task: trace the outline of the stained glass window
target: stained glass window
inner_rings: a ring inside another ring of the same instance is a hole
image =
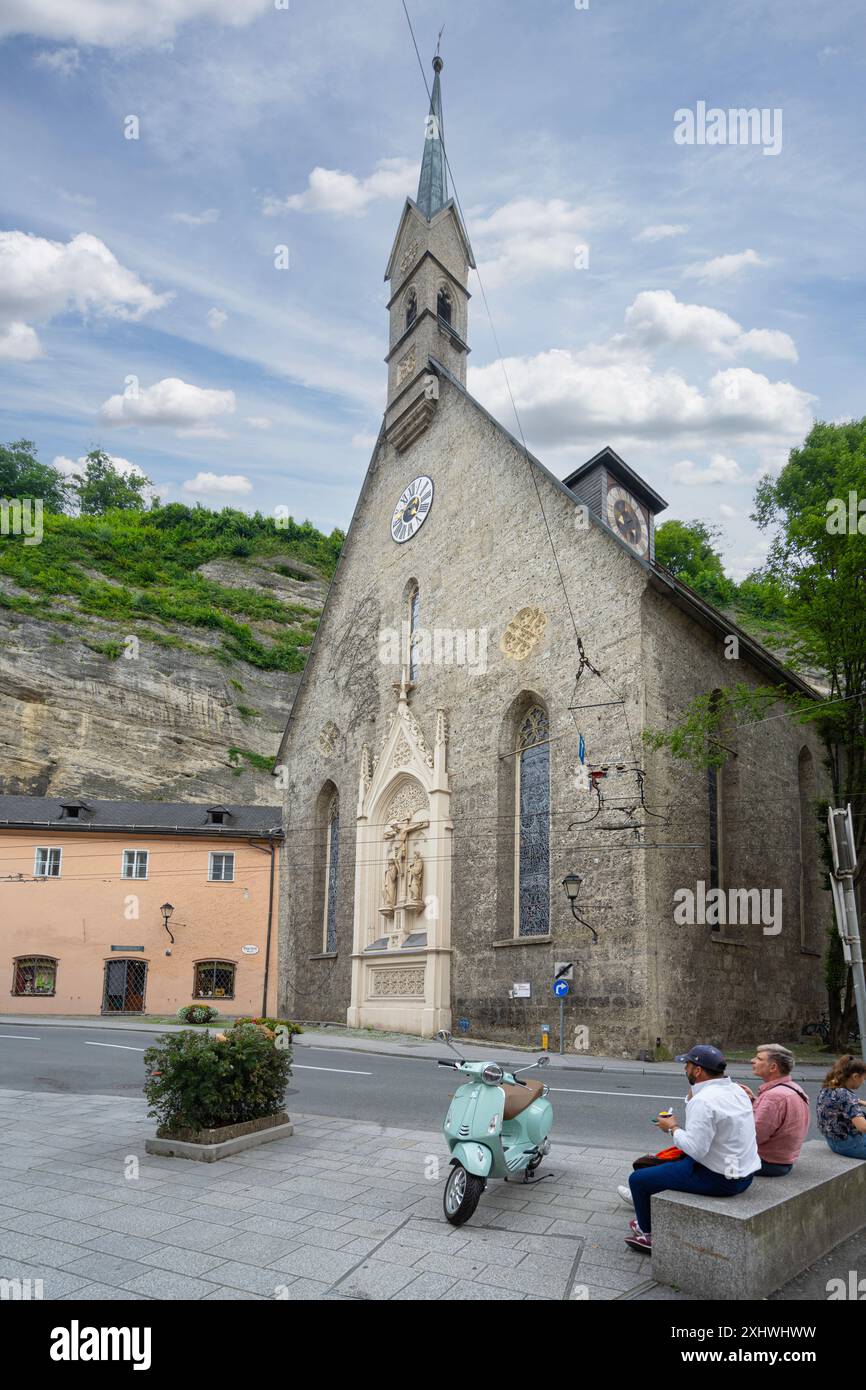
[[[417,680],[417,662],[416,643],[420,605],[420,590],[416,584],[410,592],[408,602],[408,671],[410,681]]]
[[[520,727],[518,738],[518,933],[522,936],[545,935],[550,928],[549,873],[550,851],[550,789],[549,722],[546,712],[538,705],[528,711]]]
[[[330,804],[328,816],[327,847],[325,931],[325,951],[330,952],[337,952],[336,908],[339,847],[339,800],[336,794]]]

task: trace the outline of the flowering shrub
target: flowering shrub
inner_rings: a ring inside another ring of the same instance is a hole
[[[181,1022],[200,1024],[206,1024],[218,1017],[218,1010],[208,1005],[202,1004],[191,1004],[179,1008],[176,1015]]]
[[[281,1110],[291,1073],[291,1049],[275,1047],[272,1037],[260,1026],[234,1027],[216,1038],[205,1032],[184,1031],[163,1035],[143,1054],[147,1077],[144,1088],[150,1116],[158,1120],[158,1135],[171,1134],[180,1129],[197,1130],[235,1124],[271,1115]]]

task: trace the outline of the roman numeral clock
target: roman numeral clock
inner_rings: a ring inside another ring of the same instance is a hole
[[[649,533],[648,516],[645,508],[633,495],[620,485],[614,484],[609,486],[607,494],[607,518],[610,526],[640,555],[646,556],[649,548]]]
[[[417,534],[430,512],[434,493],[434,485],[430,476],[422,475],[412,480],[402,492],[395,506],[391,522],[391,534],[394,541],[399,544],[405,543]]]

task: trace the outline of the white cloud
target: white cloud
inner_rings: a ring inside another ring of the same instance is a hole
[[[153,46],[172,40],[179,26],[189,21],[201,20],[241,27],[274,7],[273,0],[147,0],[146,4],[126,3],[121,0],[38,0],[4,0],[0,16],[0,39],[19,33],[61,42],[68,41],[110,48],[130,44]]]
[[[375,446],[377,441],[377,436],[373,434],[362,433],[352,435],[351,443],[351,447],[360,449],[366,452],[371,452]]]
[[[271,429],[272,421],[269,417],[259,416],[246,417],[246,422],[251,428],[259,430],[266,430]]]
[[[137,320],[168,303],[172,294],[158,295],[133,272],[121,265],[102,240],[83,232],[64,244],[19,231],[0,232],[0,353],[27,361],[39,354],[38,337],[27,321],[42,323],[69,309],[104,317]]]
[[[249,479],[243,475],[218,475],[211,472],[199,472],[194,478],[183,482],[183,492],[204,495],[231,494],[241,495],[248,494],[253,490],[253,486]]]
[[[588,249],[582,235],[586,228],[587,218],[585,211],[557,198],[545,201],[526,198],[514,200],[497,209],[487,217],[474,217],[472,224],[472,238],[479,255],[479,272],[486,287],[494,288],[503,284],[530,281],[542,274],[575,269],[575,259],[579,246]]]
[[[41,346],[36,332],[23,322],[13,320],[6,323],[0,322],[0,360],[29,361],[41,356]]]
[[[207,312],[206,317],[209,326],[212,331],[216,333],[222,328],[228,317],[227,313],[221,309],[213,307]]]
[[[691,460],[683,460],[674,464],[671,469],[671,477],[672,481],[689,486],[710,485],[741,481],[744,475],[737,461],[718,453],[711,456],[708,466],[702,469]]]
[[[57,455],[53,460],[53,466],[64,474],[64,476],[69,477],[82,472],[87,462],[86,456],[81,456],[76,461],[62,455]],[[108,455],[113,466],[124,476],[134,475],[145,476],[144,471],[136,464],[120,456]]]
[[[734,507],[726,503],[719,504],[719,513],[726,518],[731,518],[736,517],[738,513]]]
[[[80,68],[80,55],[77,48],[71,46],[48,50],[42,50],[36,54],[34,60],[36,64],[57,72],[63,76],[69,76]]]
[[[679,224],[654,224],[643,229],[634,239],[640,242],[654,242],[685,234],[688,230],[687,226]]]
[[[170,220],[193,227],[215,223],[219,218],[219,210],[215,208],[209,208],[200,213],[175,212],[168,215]]]
[[[788,334],[778,330],[745,330],[728,314],[707,306],[683,303],[669,290],[640,292],[626,311],[625,320],[628,334],[642,346],[653,347],[665,344],[696,347],[713,354],[730,357],[746,352],[789,361],[797,361],[796,346]]]
[[[291,195],[282,200],[266,197],[262,208],[266,215],[276,215],[285,211],[322,212],[340,215],[359,215],[374,200],[404,197],[412,190],[418,176],[418,161],[392,158],[380,161],[375,171],[364,180],[338,170],[329,170],[318,166],[309,174],[308,187],[303,193]]]
[[[761,439],[782,444],[799,442],[812,424],[811,395],[786,382],[775,382],[744,367],[717,372],[702,390],[674,370],[656,371],[650,363],[638,358],[601,361],[595,348],[580,353],[556,348],[531,357],[507,359],[506,364],[512,389],[528,438],[538,446],[568,447],[584,440],[596,442],[610,436],[625,440],[694,439],[700,448],[708,432],[744,440]],[[470,389],[494,415],[508,422],[513,414],[499,362],[470,370]]]
[[[189,432],[215,429],[214,419],[225,414],[233,414],[236,408],[234,391],[201,388],[177,378],[166,378],[145,389],[130,394],[114,395],[104,402],[100,410],[100,418],[104,424],[112,426],[140,425],[145,426],[166,426]]]
[[[751,248],[742,252],[722,255],[701,263],[694,264],[683,272],[685,278],[693,278],[706,283],[716,283],[730,279],[739,275],[747,268],[755,266],[764,266],[768,263]]]

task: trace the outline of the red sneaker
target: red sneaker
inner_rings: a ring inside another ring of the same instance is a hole
[[[635,1232],[634,1234],[626,1238],[625,1243],[631,1248],[646,1253],[651,1253],[652,1245],[651,1235],[640,1232]]]

